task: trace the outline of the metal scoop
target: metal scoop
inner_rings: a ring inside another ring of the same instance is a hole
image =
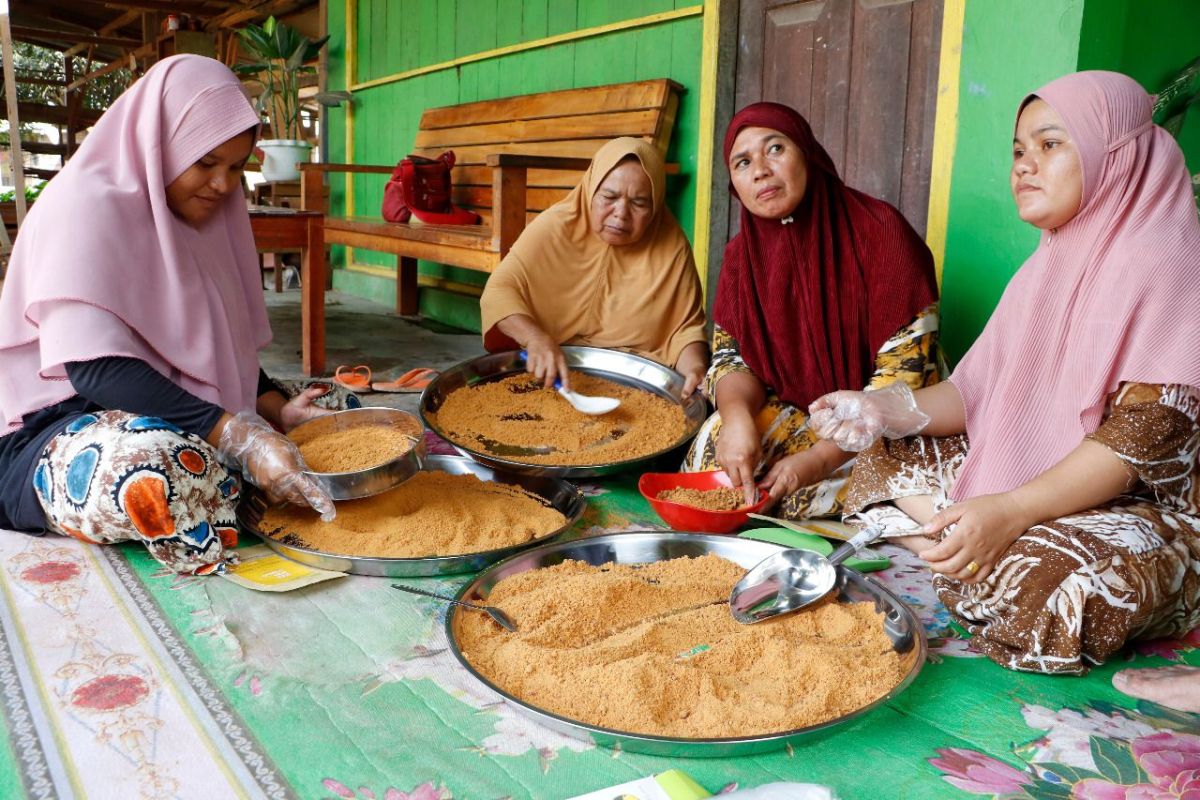
[[[817,602],[830,592],[836,584],[838,565],[862,548],[879,538],[885,530],[879,527],[867,527],[843,544],[827,558],[811,551],[793,549],[783,550],[768,557],[749,570],[735,586],[730,595],[729,604],[732,615],[738,623],[749,624],[796,611]]]
[[[495,607],[480,605],[452,598],[400,584],[392,584],[392,588],[413,594],[425,596],[486,613],[500,626],[511,632],[516,632],[516,625],[503,611]]]

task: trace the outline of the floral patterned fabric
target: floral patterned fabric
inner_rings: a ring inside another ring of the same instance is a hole
[[[1136,472],[1139,482],[1133,491],[1102,506],[1037,525],[1010,546],[991,575],[979,584],[965,584],[939,573],[932,580],[937,595],[956,620],[977,637],[976,648],[1010,670],[1080,674],[1108,659],[1130,639],[1184,635],[1200,622],[1200,521],[1197,488],[1197,452],[1200,447],[1200,390],[1178,385],[1123,384],[1109,400],[1106,420],[1090,438],[1107,446]],[[930,495],[939,510],[951,504],[948,495],[970,445],[965,435],[941,438],[919,437],[880,442],[859,456],[845,506],[857,521],[879,524],[898,532],[916,533],[917,524],[888,501],[903,496]]]
[[[934,356],[939,322],[937,304],[926,308],[908,325],[894,334],[880,349],[876,357],[876,370],[868,384],[869,388],[880,388],[898,380],[906,381],[914,389],[937,383],[938,374]],[[810,449],[819,439],[808,427],[808,412],[782,401],[768,388],[767,402],[754,420],[761,436],[762,456],[755,474],[762,477],[779,459]],[[776,510],[777,515],[787,519],[833,516],[842,512],[853,459],[818,483],[807,486],[782,499]],[[737,342],[721,326],[715,326],[712,362],[705,381],[706,394],[715,400],[717,383],[726,376],[736,372],[752,373],[741,357]],[[683,471],[702,471],[720,469],[715,453],[722,429],[719,411],[708,418],[693,441],[682,466]]]
[[[82,415],[51,440],[34,470],[34,486],[51,531],[91,543],[108,544],[125,541],[141,541],[158,562],[179,573],[205,574],[225,568],[225,548],[237,545],[236,504],[240,494],[240,481],[218,462],[215,451],[207,442],[160,419],[115,410]]]

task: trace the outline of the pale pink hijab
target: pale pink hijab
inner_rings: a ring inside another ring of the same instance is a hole
[[[951,494],[955,500],[1014,489],[1057,463],[1101,424],[1107,398],[1122,382],[1173,383],[1200,386],[1200,222],[1183,156],[1169,133],[1151,123],[1152,100],[1135,81],[1118,73],[1095,71],[1067,75],[1035,92],[1062,117],[1083,162],[1083,196],[1078,214],[1060,229],[1044,233],[1037,249],[1013,278],[985,329],[950,378],[963,397],[971,448]]]
[[[232,72],[216,60],[185,54],[161,60],[111,106],[64,169],[45,188],[19,232],[0,301],[0,436],[21,427],[23,416],[73,396],[63,364],[109,356],[140,358],[190,393],[233,412],[254,409],[259,364],[256,352],[272,338],[259,282],[255,247],[243,196],[235,192],[204,226],[196,230],[168,209],[164,188],[201,157],[227,140],[258,125],[259,119]]]

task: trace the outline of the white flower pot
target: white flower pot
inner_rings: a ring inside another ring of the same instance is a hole
[[[294,181],[299,179],[300,173],[296,165],[300,162],[308,162],[313,146],[302,140],[271,139],[258,141],[258,146],[263,152],[262,175],[266,181]]]

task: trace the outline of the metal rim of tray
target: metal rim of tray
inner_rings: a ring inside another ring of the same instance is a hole
[[[896,651],[909,660],[909,668],[900,683],[881,698],[837,719],[795,730],[735,738],[688,739],[625,732],[580,722],[531,705],[492,683],[471,665],[459,647],[456,628],[465,611],[456,606],[447,611],[445,629],[451,650],[461,665],[477,680],[530,717],[561,734],[611,748],[660,756],[700,758],[738,756],[769,752],[822,735],[869,712],[899,695],[916,679],[927,657],[927,644],[923,627],[910,607],[877,581],[844,567],[838,567],[838,602],[873,601],[885,615],[885,629]],[[748,568],[784,547],[770,543],[727,536],[689,533],[655,532],[612,534],[558,543],[548,543],[515,555],[486,569],[458,593],[457,598],[484,604],[493,586],[505,577],[532,569],[554,565],[568,559],[582,560],[594,565],[606,563],[646,563],[677,557],[715,553]]]
[[[464,361],[442,372],[422,393],[419,404],[419,413],[424,424],[465,456],[493,467],[519,473],[567,478],[603,476],[629,470],[684,445],[694,437],[708,415],[707,404],[698,391],[683,401],[680,396],[685,380],[679,373],[650,359],[623,351],[581,346],[563,346],[562,350],[570,368],[605,378],[624,385],[650,392],[680,406],[685,416],[685,432],[676,442],[653,453],[619,462],[591,465],[551,465],[518,461],[452,441],[432,417],[451,392],[461,387],[497,379],[526,370],[518,351],[489,354]]]
[[[461,456],[430,456],[425,459],[425,471],[438,470],[456,474],[473,473],[483,480],[515,485],[539,497],[566,517],[565,523],[558,529],[525,542],[489,551],[451,555],[401,558],[361,557],[320,551],[286,544],[259,532],[258,525],[247,519],[240,519],[244,527],[259,536],[267,546],[284,556],[304,564],[326,570],[378,577],[429,577],[474,572],[521,551],[549,541],[570,529],[582,515],[586,505],[585,499],[577,487],[560,479],[516,474],[494,469]]]

